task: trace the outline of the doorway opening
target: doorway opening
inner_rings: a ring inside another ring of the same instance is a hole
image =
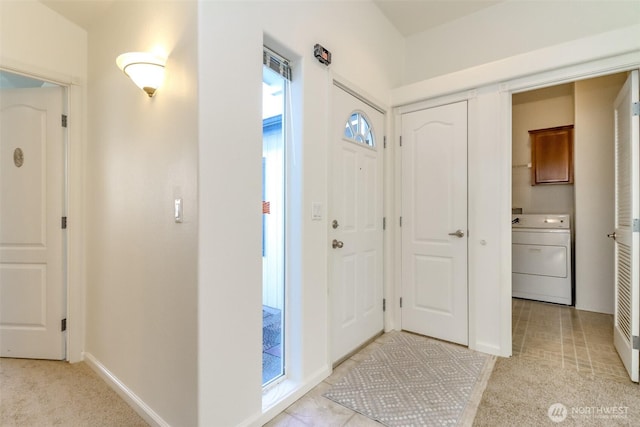
[[[272,383],[285,375],[284,339],[285,299],[286,290],[285,281],[285,214],[286,210],[285,187],[286,181],[285,172],[286,168],[285,159],[285,104],[288,79],[279,71],[289,64],[282,58],[265,49],[265,65],[263,69],[263,110],[262,201],[263,226],[262,231],[263,284],[262,311],[263,315],[262,362],[262,386]]]
[[[528,330],[515,320],[531,315],[522,308],[535,307],[537,311],[577,313],[553,320],[562,320],[565,327],[580,318],[596,319],[614,332],[614,312],[616,308],[616,292],[614,242],[610,237],[615,228],[616,184],[614,102],[627,79],[628,73],[621,72],[513,94],[512,100],[512,197],[513,221],[521,214],[565,214],[570,215],[571,241],[569,254],[574,254],[569,272],[573,277],[573,304],[579,313],[564,308],[514,299],[513,356],[525,353],[534,355],[535,331]],[[572,160],[575,174],[572,184],[532,185],[533,180],[530,131],[573,125],[574,132]],[[533,260],[522,257],[531,255],[516,247],[519,242],[514,227],[512,251],[513,268],[533,265]],[[606,351],[615,355],[614,344],[613,340],[599,343],[595,354],[587,343],[585,350],[593,362],[602,362],[597,358]],[[545,343],[545,352],[561,354],[562,348],[571,348],[571,342],[551,342]],[[512,296],[516,297],[516,279],[514,274]],[[578,322],[576,327],[589,327]]]
[[[568,214],[570,218],[572,263],[570,270],[573,274],[573,304],[579,309],[603,313],[612,314],[614,309],[613,300],[613,243],[606,235],[614,230],[614,135],[613,100],[625,81],[626,73],[618,73],[512,94],[512,214]],[[566,125],[574,125],[573,160],[575,174],[573,182],[547,185],[532,185],[532,151],[529,131],[552,128]]]

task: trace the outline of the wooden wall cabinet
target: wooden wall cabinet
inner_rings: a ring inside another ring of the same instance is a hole
[[[573,125],[529,131],[531,146],[531,185],[550,184],[573,184]]]

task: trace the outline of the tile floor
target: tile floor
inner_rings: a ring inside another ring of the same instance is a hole
[[[628,381],[628,375],[613,345],[613,315],[584,311],[565,306],[518,299],[513,299],[512,310],[512,326],[513,356],[535,360],[547,365],[576,370],[581,373],[626,382]]]
[[[576,370],[587,375],[593,375],[621,381],[629,381],[626,372],[613,346],[612,328],[614,316],[577,310],[571,307],[517,299],[513,299],[512,319],[513,335],[513,357],[529,358],[545,364]],[[268,427],[292,427],[315,426],[350,427],[365,426],[380,427],[380,424],[323,397],[322,394],[368,354],[383,343],[386,335],[383,335],[337,367],[331,376],[267,424]]]

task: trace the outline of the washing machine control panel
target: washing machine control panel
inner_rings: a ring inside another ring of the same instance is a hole
[[[554,229],[570,229],[570,214],[512,214],[512,228],[531,228]]]

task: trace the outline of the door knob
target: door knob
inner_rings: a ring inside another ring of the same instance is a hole
[[[332,246],[334,249],[338,248],[342,248],[344,245],[344,243],[335,239],[334,238],[332,242]]]
[[[607,234],[607,237],[612,239],[615,240],[616,240],[616,233],[615,231],[612,233]]]
[[[464,232],[461,230],[459,229],[452,233],[448,233],[448,235],[452,236],[456,236],[456,237],[460,238],[464,237]]]

